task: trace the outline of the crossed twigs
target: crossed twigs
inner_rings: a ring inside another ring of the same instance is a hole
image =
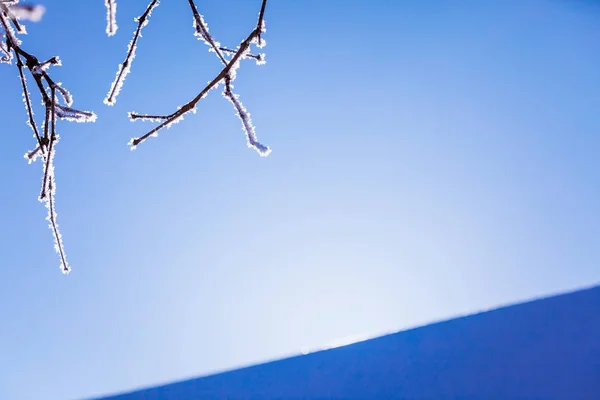
[[[261,49],[266,43],[261,35],[265,30],[264,16],[267,0],[262,0],[261,8],[256,26],[247,37],[235,50],[223,47],[217,42],[209,32],[208,26],[199,12],[193,0],[188,0],[194,21],[195,35],[202,39],[209,48],[209,51],[214,52],[222,63],[223,67],[219,74],[215,77],[192,99],[172,113],[165,115],[153,115],[130,112],[129,117],[131,121],[141,120],[146,121],[158,122],[158,125],[140,137],[132,138],[129,143],[132,149],[152,136],[157,136],[161,129],[170,127],[174,124],[182,120],[185,115],[196,110],[197,103],[221,83],[225,85],[223,96],[231,102],[242,123],[242,127],[246,135],[248,146],[255,149],[262,156],[266,156],[272,151],[269,147],[258,142],[249,112],[245,108],[239,99],[239,95],[233,92],[233,82],[242,59],[249,58],[255,59],[258,65],[264,64],[264,54],[254,55],[249,52],[252,44]],[[160,0],[151,0],[143,14],[135,20],[138,24],[128,48],[127,54],[124,62],[119,65],[116,76],[104,101],[108,105],[114,105],[126,77],[130,73],[131,64],[135,56],[136,47],[143,27],[147,25],[153,9],[159,5]],[[106,0],[107,12],[107,31],[109,35],[116,30],[116,24],[112,23],[116,7],[115,0]]]

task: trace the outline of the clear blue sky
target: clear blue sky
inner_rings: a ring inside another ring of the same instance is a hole
[[[41,165],[28,165],[22,156],[33,144],[14,66],[0,65],[2,140],[0,155],[1,208],[0,253],[0,399],[72,399],[158,384],[282,357],[358,334],[375,335],[538,296],[594,284],[600,280],[600,5],[592,0],[417,1],[270,1],[267,10],[267,65],[260,67],[248,60],[239,71],[236,88],[253,117],[259,139],[274,150],[266,159],[246,147],[243,132],[230,104],[215,91],[202,101],[197,113],[131,152],[126,143],[153,125],[128,122],[126,111],[166,113],[193,96],[219,71],[220,63],[192,34],[192,21],[185,1],[162,1],[145,30],[131,73],[114,108],[105,107],[102,102],[135,27],[133,18],[143,12],[144,2],[118,2],[118,35],[106,38],[104,1],[44,0],[48,11],[40,23],[29,24],[23,47],[43,58],[59,54],[64,63],[53,75],[74,93],[75,106],[98,113],[96,124],[60,124],[61,141],[56,155],[57,209],[73,273],[62,276],[43,207],[36,199],[41,179]],[[214,0],[198,3],[215,37],[233,47],[253,29],[260,1]]]

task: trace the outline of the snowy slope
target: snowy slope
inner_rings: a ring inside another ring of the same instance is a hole
[[[113,400],[188,399],[461,399],[600,399],[600,286],[442,322],[341,347],[205,377],[105,398]]]

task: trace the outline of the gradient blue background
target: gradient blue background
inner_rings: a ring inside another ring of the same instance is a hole
[[[236,89],[253,117],[259,139],[274,150],[265,160],[248,148],[232,106],[215,91],[202,101],[197,113],[131,152],[125,143],[153,125],[128,122],[126,111],[166,113],[193,97],[221,69],[218,60],[194,36],[186,1],[162,1],[145,30],[131,73],[114,108],[101,104],[146,2],[118,1],[118,35],[106,38],[104,1],[44,0],[48,12],[40,23],[29,24],[23,47],[42,58],[59,54],[64,65],[52,72],[74,95],[76,107],[95,110],[99,117],[95,125],[60,124],[61,141],[56,158],[58,216],[73,271],[67,278],[60,273],[43,207],[36,198],[41,180],[41,165],[28,165],[21,155],[35,144],[28,129],[15,66],[0,65],[2,140],[0,147],[0,247],[0,399],[72,399],[158,384],[299,353],[353,335],[375,335],[538,296],[600,282],[600,3],[585,0],[423,1],[270,1],[267,11],[267,65],[258,67],[248,60],[239,71]],[[198,3],[216,39],[232,47],[245,38],[255,23],[259,1],[215,0]]]

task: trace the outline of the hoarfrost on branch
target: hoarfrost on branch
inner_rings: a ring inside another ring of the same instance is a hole
[[[32,131],[35,142],[33,149],[25,153],[24,157],[31,163],[40,159],[43,171],[39,200],[44,203],[48,211],[46,218],[54,238],[54,247],[59,256],[61,272],[67,274],[71,269],[68,263],[61,234],[58,227],[55,200],[56,189],[54,159],[59,138],[57,131],[58,120],[77,122],[95,122],[97,114],[73,108],[73,96],[61,83],[54,80],[50,75],[51,68],[63,65],[57,55],[42,61],[22,47],[21,35],[27,34],[23,21],[39,22],[45,11],[44,6],[20,4],[20,0],[0,0],[0,63],[14,65],[17,69],[21,85],[23,101],[28,118],[26,123]],[[198,10],[194,0],[187,0],[192,16],[194,35],[204,42],[210,53],[214,53],[222,65],[221,71],[215,76],[191,99],[168,114],[147,114],[132,112],[128,114],[131,121],[148,121],[158,124],[142,136],[133,138],[129,141],[132,151],[138,145],[164,128],[168,128],[182,120],[189,113],[195,113],[200,100],[207,96],[210,91],[223,85],[222,96],[231,103],[244,131],[248,147],[255,149],[262,156],[267,156],[272,150],[258,141],[250,115],[233,89],[239,67],[243,59],[253,59],[259,65],[265,64],[265,53],[251,54],[251,46],[262,49],[266,43],[262,35],[266,31],[264,17],[267,0],[262,0],[256,25],[244,40],[235,48],[222,46],[210,33],[208,25]],[[153,10],[160,4],[160,0],[150,0],[142,14],[135,19],[137,26],[129,43],[124,61],[118,66],[115,78],[104,101],[108,105],[114,105],[127,77],[136,54],[137,45],[143,29],[148,24]],[[106,33],[110,37],[117,32],[116,13],[116,0],[105,0],[106,14]],[[27,77],[27,71],[41,97],[43,110],[42,117],[36,119]]]
[[[48,211],[47,220],[54,238],[55,249],[60,259],[60,268],[63,273],[68,273],[71,269],[68,263],[61,235],[57,221],[57,213],[55,207],[55,196],[56,190],[54,160],[59,137],[56,131],[57,119],[65,119],[69,121],[86,122],[94,122],[97,117],[94,113],[71,108],[73,99],[69,91],[63,87],[61,83],[53,80],[48,72],[51,66],[61,66],[60,59],[56,56],[44,61],[40,61],[21,46],[22,43],[18,35],[27,33],[20,21],[40,21],[45,9],[39,5],[21,5],[18,0],[1,0],[0,5],[0,45],[1,61],[16,66],[21,84],[23,95],[23,100],[28,117],[27,124],[33,131],[33,136],[36,142],[34,149],[27,152],[24,157],[31,163],[41,158],[43,171],[41,188],[39,198],[45,205]],[[25,73],[29,72],[41,96],[44,115],[41,125],[37,124],[31,99],[30,92]],[[59,94],[65,105],[59,104]]]
[[[241,60],[246,59],[254,59],[259,66],[265,64],[265,55],[261,53],[256,55],[249,52],[252,44],[261,49],[266,43],[261,35],[266,31],[264,17],[267,0],[262,0],[257,22],[254,28],[247,37],[234,49],[223,47],[211,34],[202,14],[200,14],[193,0],[188,0],[193,19],[194,34],[208,46],[209,52],[215,53],[223,66],[222,70],[192,99],[180,106],[176,107],[175,111],[169,114],[145,114],[134,112],[128,114],[131,121],[137,120],[154,122],[159,124],[140,137],[134,137],[128,142],[132,150],[148,138],[157,136],[159,131],[164,128],[168,128],[182,120],[190,112],[195,112],[198,102],[207,95],[209,91],[215,88],[220,84],[224,84],[223,96],[230,101],[241,122],[242,128],[246,136],[247,145],[255,150],[262,156],[266,156],[272,151],[269,147],[262,144],[258,141],[249,113],[239,99],[239,95],[233,92],[233,86]],[[135,57],[135,52],[142,28],[147,25],[152,10],[159,4],[159,0],[151,0],[142,15],[136,19],[138,24],[128,48],[126,58],[118,67],[116,76],[105,99],[105,104],[114,105],[117,97],[130,70],[132,61]]]

